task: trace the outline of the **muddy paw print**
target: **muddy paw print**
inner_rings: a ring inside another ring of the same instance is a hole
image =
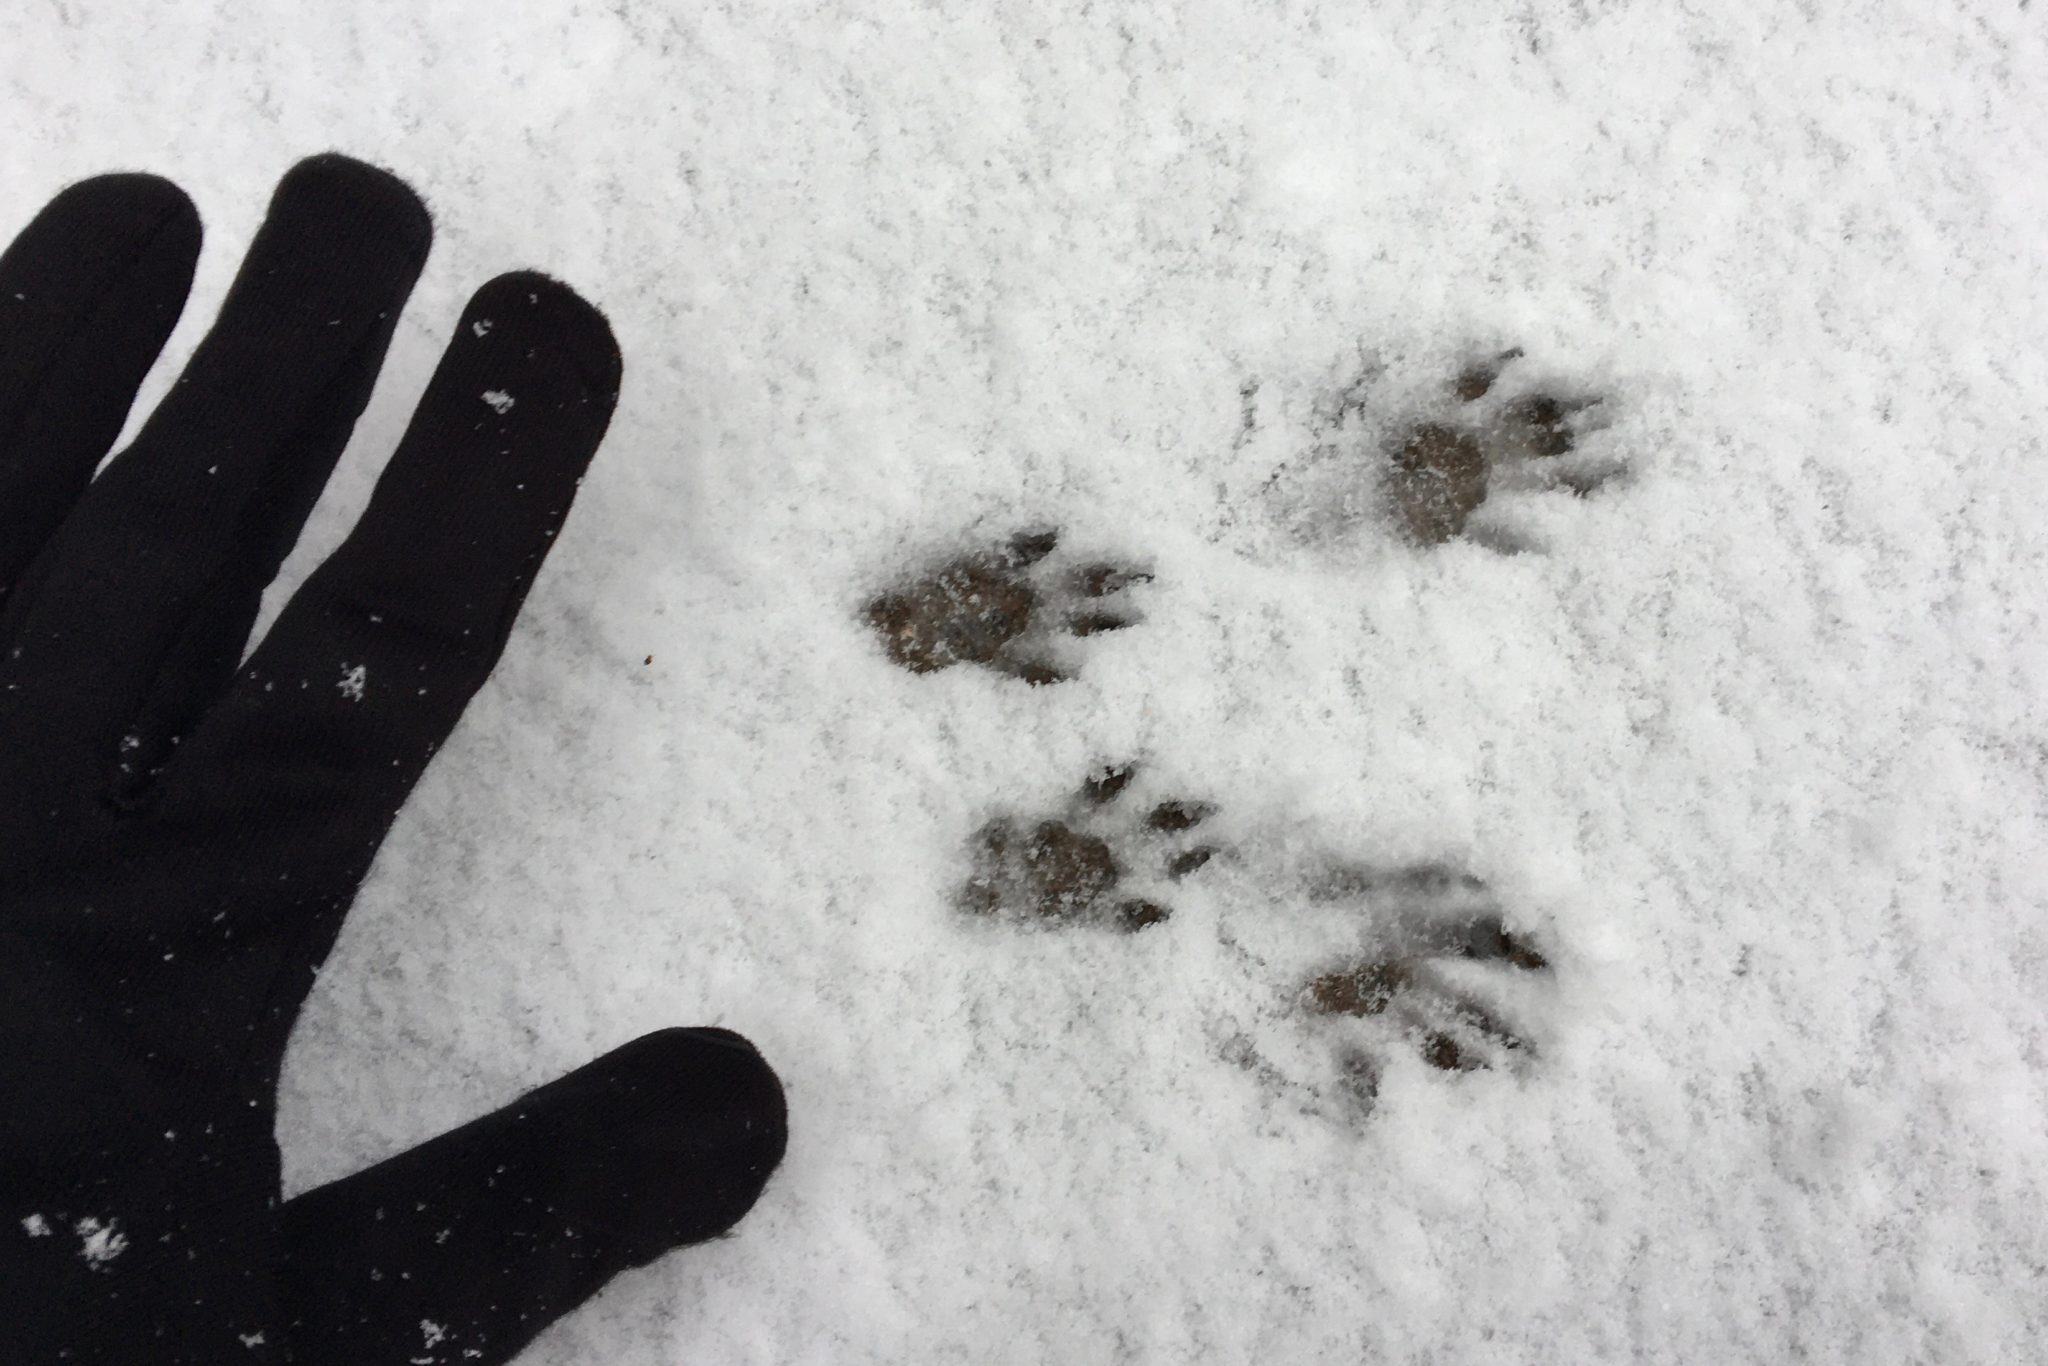
[[[1217,1019],[1218,1052],[1276,1095],[1289,1097],[1306,1110],[1347,1123],[1372,1112],[1388,1065],[1404,1055],[1453,1076],[1489,1069],[1517,1072],[1540,1053],[1535,1033],[1522,1021],[1552,977],[1548,958],[1527,933],[1511,924],[1499,898],[1484,881],[1456,867],[1435,863],[1394,866],[1319,864],[1300,884],[1296,906],[1238,910],[1223,927],[1224,942],[1250,973],[1276,989],[1263,1008]]]
[[[1389,910],[1388,930],[1370,952],[1348,957],[1313,976],[1300,987],[1300,1006],[1311,1015],[1372,1021],[1377,1026],[1367,1038],[1350,1040],[1341,1052],[1340,1069],[1363,1100],[1376,1094],[1382,1056],[1389,1048],[1412,1047],[1428,1065],[1445,1072],[1467,1072],[1534,1058],[1537,1045],[1486,997],[1502,985],[1499,975],[1548,975],[1549,961],[1525,936],[1507,927],[1497,900],[1483,881],[1458,870],[1430,863],[1389,870],[1348,866],[1329,871],[1310,892],[1313,899],[1336,902],[1364,899]],[[1456,971],[1460,963],[1481,966],[1482,975]]]
[[[1032,818],[1004,815],[981,827],[972,840],[973,872],[959,900],[969,913],[1051,924],[1100,924],[1132,933],[1167,920],[1172,911],[1161,898],[1161,885],[1176,883],[1209,862],[1217,850],[1193,833],[1215,810],[1204,803],[1173,799],[1138,802],[1127,799],[1137,767],[1127,764],[1100,769],[1070,800],[1064,812]]]
[[[1564,487],[1585,495],[1619,471],[1612,466],[1556,463],[1576,450],[1586,411],[1601,403],[1600,398],[1535,389],[1506,394],[1499,383],[1522,356],[1520,349],[1510,349],[1466,366],[1450,384],[1451,410],[1413,422],[1397,433],[1388,452],[1383,494],[1396,529],[1414,545],[1438,545],[1465,533],[1470,517],[1503,482]]]
[[[928,673],[966,662],[1039,686],[1072,678],[1073,673],[1058,657],[1061,640],[1125,628],[1138,619],[1123,603],[1123,590],[1151,577],[1142,571],[1104,560],[1055,566],[1058,531],[1043,529],[1018,533],[997,549],[960,556],[917,578],[886,591],[867,604],[866,617],[892,660],[911,672]]]

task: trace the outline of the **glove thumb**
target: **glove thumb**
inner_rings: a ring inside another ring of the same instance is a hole
[[[379,1360],[475,1364],[506,1362],[550,1324],[588,1299],[619,1272],[727,1231],[754,1205],[786,1147],[786,1105],[779,1079],[748,1041],[727,1030],[673,1028],[643,1036],[499,1110],[375,1166],[292,1199],[283,1210],[286,1262],[283,1295],[294,1360],[321,1366]]]

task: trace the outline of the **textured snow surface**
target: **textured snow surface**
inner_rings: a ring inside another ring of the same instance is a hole
[[[716,1022],[755,1038],[790,1088],[789,1160],[736,1235],[632,1274],[535,1345],[533,1362],[2025,1361],[2048,1355],[2048,857],[2044,857],[2043,419],[2048,413],[2048,16],[2023,4],[1529,4],[781,5],[26,1],[0,11],[1,210],[10,231],[65,182],[105,169],[155,169],[191,191],[210,230],[195,301],[171,347],[190,350],[285,167],[331,147],[397,170],[435,207],[439,240],[374,401],[283,586],[340,540],[475,285],[524,264],[571,280],[610,315],[628,363],[621,413],[502,665],[400,820],[294,1036],[279,1131],[293,1190],[336,1177],[470,1117],[646,1029]],[[1510,489],[1482,509],[1495,545],[1405,546],[1357,500],[1372,443],[1470,360],[1517,345],[1516,382],[1600,399],[1578,455],[1622,470],[1592,493]],[[978,828],[1061,808],[1091,770],[1135,757],[1147,796],[1211,804],[1209,867],[1144,889],[1174,913],[1143,932],[1009,927],[958,908]],[[1331,894],[1331,870],[1428,864],[1469,871],[1548,970],[1464,970],[1534,1042],[1511,1066],[1448,1073],[1372,1022],[1311,1015],[1302,983],[1437,912],[1373,890]],[[950,556],[1054,526],[1063,556],[1141,567],[1132,627],[1061,643],[1072,680],[1038,688],[971,664],[915,675],[886,656],[865,604]],[[1348,1045],[1384,1065],[1371,1114],[1346,1099],[1335,1061]]]

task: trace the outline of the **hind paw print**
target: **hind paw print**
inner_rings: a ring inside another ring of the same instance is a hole
[[[1354,930],[1342,933],[1354,946],[1322,955],[1322,963],[1278,971],[1285,988],[1283,1017],[1315,1026],[1306,1036],[1280,1037],[1273,1022],[1225,1034],[1222,1054],[1278,1092],[1296,1093],[1312,1108],[1321,1108],[1334,1096],[1339,1110],[1358,1115],[1373,1108],[1388,1061],[1405,1052],[1444,1074],[1516,1068],[1538,1055],[1538,1043],[1504,1000],[1551,976],[1548,957],[1524,934],[1509,927],[1493,892],[1479,878],[1440,863],[1389,868],[1349,865],[1326,870],[1308,886],[1308,902],[1336,905],[1349,921],[1355,913],[1369,918],[1371,927],[1362,947]],[[1272,974],[1275,962],[1240,939],[1234,945]],[[1267,1036],[1263,1047],[1252,1038],[1261,1029]]]
[[[1524,353],[1515,347],[1467,365],[1450,384],[1451,411],[1416,420],[1398,433],[1388,447],[1383,492],[1395,527],[1411,544],[1438,545],[1466,533],[1468,521],[1496,488],[1515,483],[1565,487],[1583,496],[1620,472],[1618,466],[1559,461],[1574,452],[1587,421],[1582,415],[1602,402],[1597,396],[1568,395],[1541,388],[1507,394],[1499,384]]]
[[[1051,528],[1020,532],[996,549],[963,555],[877,596],[866,607],[866,617],[892,660],[911,672],[928,673],[966,662],[1036,685],[1065,681],[1074,674],[1059,658],[1061,640],[1125,628],[1139,619],[1123,602],[1124,589],[1150,580],[1146,572],[1104,560],[1055,565],[1059,533]]]
[[[1316,1015],[1389,1020],[1402,1037],[1413,1042],[1423,1060],[1439,1070],[1458,1072],[1482,1069],[1509,1055],[1534,1056],[1534,1044],[1489,1006],[1441,978],[1438,965],[1452,957],[1508,966],[1523,972],[1547,971],[1548,963],[1541,953],[1508,932],[1497,918],[1490,916],[1453,927],[1455,942],[1450,955],[1356,961],[1316,977],[1303,987],[1303,1006]]]
[[[1314,892],[1318,899],[1348,899],[1362,895],[1397,906],[1394,934],[1370,953],[1352,956],[1310,978],[1300,989],[1300,1007],[1313,1016],[1365,1022],[1364,1034],[1345,1038],[1338,1047],[1337,1071],[1353,1101],[1369,1109],[1377,1094],[1386,1056],[1396,1049],[1410,1049],[1434,1070],[1461,1074],[1534,1058],[1537,1044],[1490,996],[1497,996],[1508,979],[1549,973],[1549,959],[1527,939],[1508,928],[1486,884],[1467,873],[1431,863],[1386,871],[1352,868],[1334,870]],[[1479,966],[1480,974],[1457,970],[1460,963]]]
[[[1218,850],[1191,833],[1215,812],[1208,804],[1171,798],[1141,802],[1127,800],[1137,768],[1135,763],[1099,769],[1069,801],[1061,813],[1036,817],[1002,815],[983,826],[972,839],[973,872],[960,897],[961,907],[971,913],[1046,924],[1093,923],[1133,933],[1169,919],[1171,912],[1159,885],[1178,882],[1208,863]]]

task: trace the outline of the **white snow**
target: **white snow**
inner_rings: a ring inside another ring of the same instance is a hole
[[[0,14],[1,210],[17,224],[69,179],[145,167],[183,183],[209,225],[195,300],[170,348],[188,354],[284,168],[333,147],[397,169],[434,205],[438,240],[370,410],[268,609],[346,534],[475,285],[521,265],[569,280],[608,312],[627,360],[622,408],[501,665],[396,825],[293,1037],[279,1131],[293,1191],[400,1151],[649,1028],[717,1022],[753,1037],[788,1082],[790,1156],[736,1236],[634,1272],[535,1344],[530,1362],[2034,1361],[2048,1353],[2048,857],[2044,857],[2043,413],[2048,413],[2048,45],[2037,6],[1888,0],[1773,6],[1167,4],[1098,6],[573,4],[291,7],[68,1]],[[1555,964],[1502,1001],[1539,1045],[1525,1066],[1451,1076],[1392,1045],[1375,1112],[1362,1122],[1332,1101],[1333,1051],[1353,1032],[1298,1009],[1301,976],[1397,932],[1384,903],[1310,896],[1319,868],[1437,861],[1470,868]],[[1520,345],[1527,379],[1604,397],[1586,452],[1627,470],[1588,499],[1532,489],[1491,500],[1484,517],[1530,552],[1394,544],[1316,447],[1355,378],[1376,421],[1398,421],[1467,357]],[[1174,918],[1139,934],[1013,930],[953,910],[982,823],[1057,807],[1094,765],[1135,756],[1159,794],[1212,802],[1231,856],[1168,890]],[[1071,643],[1079,679],[1038,689],[967,666],[915,677],[888,662],[861,609],[911,567],[1048,524],[1069,554],[1142,564],[1141,625]]]

